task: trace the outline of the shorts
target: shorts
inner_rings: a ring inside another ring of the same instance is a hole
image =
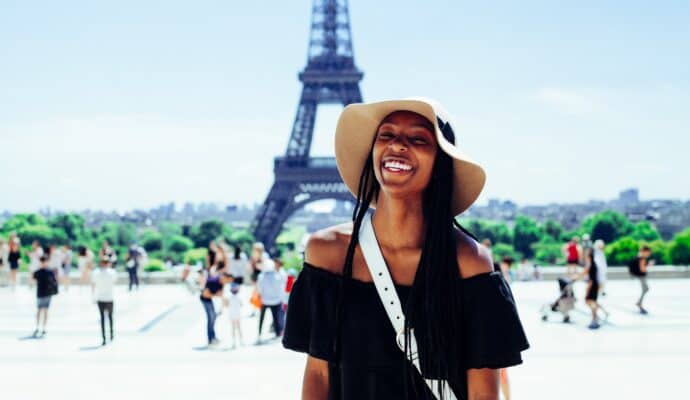
[[[18,270],[19,268],[19,262],[17,261],[10,261],[9,263],[11,271],[12,270]]]
[[[50,305],[51,299],[52,296],[47,296],[43,297],[37,297],[37,305],[39,309],[48,309]]]
[[[599,284],[595,282],[591,282],[591,283],[587,291],[585,299],[587,300],[591,300],[596,302],[598,298],[599,286]]]
[[[233,283],[235,283],[239,285],[242,285],[244,281],[243,277],[239,277],[239,276],[237,277],[233,277]]]
[[[251,276],[253,282],[256,282],[260,273],[261,272],[257,270],[253,270]]]

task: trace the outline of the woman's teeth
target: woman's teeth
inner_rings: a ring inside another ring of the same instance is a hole
[[[384,162],[384,168],[385,168],[392,171],[408,171],[412,169],[413,168],[409,165],[398,161],[386,161],[388,162]]]

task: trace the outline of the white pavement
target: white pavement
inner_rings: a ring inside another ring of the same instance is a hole
[[[53,298],[46,338],[28,339],[34,327],[35,296],[28,288],[0,288],[0,399],[9,400],[98,398],[103,400],[156,398],[175,399],[226,398],[239,399],[299,399],[304,355],[284,350],[277,341],[255,347],[257,320],[248,316],[243,321],[246,346],[233,350],[229,348],[229,323],[225,315],[220,316],[217,325],[218,336],[225,341],[218,351],[205,350],[205,317],[197,296],[191,294],[181,285],[144,286],[140,292],[127,293],[124,287],[118,287],[115,309],[116,319],[116,338],[113,344],[101,348],[97,310],[87,289],[76,287]],[[532,348],[524,354],[525,364],[509,370],[514,399],[631,399],[690,398],[682,392],[690,363],[690,279],[651,281],[647,304],[650,316],[636,314],[634,304],[640,288],[635,281],[611,281],[602,302],[612,313],[610,321],[597,331],[587,330],[589,316],[581,301],[573,315],[573,325],[563,325],[558,317],[542,323],[538,312],[539,306],[557,297],[556,282],[536,282],[516,283],[513,288]],[[264,337],[269,339],[270,316],[264,326]],[[578,284],[578,298],[583,298],[584,284]]]

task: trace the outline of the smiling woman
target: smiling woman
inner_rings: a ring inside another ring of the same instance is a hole
[[[521,363],[521,354],[528,346],[511,293],[500,274],[492,273],[492,257],[472,236],[455,222],[454,216],[463,212],[476,200],[484,184],[484,170],[455,146],[455,134],[449,116],[438,103],[424,98],[347,106],[341,114],[336,132],[336,161],[343,181],[357,198],[352,223],[329,228],[311,235],[305,253],[305,266],[292,291],[283,343],[286,348],[308,353],[303,384],[303,399],[498,399],[498,369]]]

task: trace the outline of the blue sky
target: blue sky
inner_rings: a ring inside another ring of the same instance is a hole
[[[272,157],[284,153],[301,87],[295,76],[305,66],[311,1],[122,1],[113,2],[67,1],[0,1],[0,209],[25,211],[47,206],[65,209],[97,208],[131,209],[171,201],[262,202],[272,183]],[[613,198],[626,187],[639,186],[643,198],[690,198],[690,138],[690,1],[581,1],[568,3],[548,1],[501,2],[350,0],[356,64],[366,73],[361,88],[365,101],[420,95],[437,98],[456,115],[460,145],[487,168],[488,180],[481,202],[491,198],[511,198],[523,205]],[[332,137],[339,106],[326,106],[319,110],[313,154],[332,154]]]

